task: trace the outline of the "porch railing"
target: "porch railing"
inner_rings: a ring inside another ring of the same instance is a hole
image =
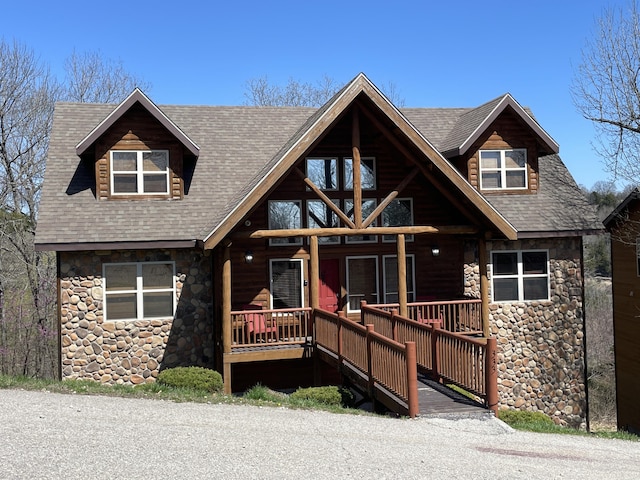
[[[411,302],[407,304],[408,318],[418,321],[429,320],[441,320],[443,329],[451,332],[482,333],[483,329],[481,313],[481,306],[482,304],[480,299],[471,299],[467,300],[439,301]],[[388,311],[399,308],[399,303],[391,303],[389,304],[382,304],[370,305],[383,310]]]
[[[474,338],[465,333],[447,331],[440,327],[439,322],[429,323],[416,321],[379,308],[363,304],[361,308],[361,320],[363,324],[372,324],[376,332],[382,332],[397,342],[415,342],[417,364],[419,369],[429,374],[438,381],[444,380],[457,385],[481,398],[488,408],[495,410],[498,404],[496,342],[495,338]]]
[[[312,331],[311,316],[312,308],[293,308],[291,309],[272,309],[268,310],[258,309],[231,311],[232,340],[231,345],[231,350],[246,347],[256,347],[304,344],[309,343]]]
[[[416,348],[414,342],[399,343],[374,331],[373,326],[364,326],[346,318],[323,310],[316,309],[313,314],[315,329],[315,343],[335,355],[340,367],[344,361],[365,375],[366,387],[369,395],[375,399],[378,395],[377,385],[381,386],[401,399],[405,403],[402,407],[407,415],[414,417],[418,414],[418,402]]]

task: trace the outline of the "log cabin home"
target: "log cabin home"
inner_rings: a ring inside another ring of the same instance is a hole
[[[36,237],[38,249],[55,251],[58,258],[61,378],[132,384],[154,381],[160,369],[181,365],[207,366],[223,372],[227,392],[260,383],[277,386],[311,382],[313,310],[320,309],[358,320],[362,302],[395,308],[406,317],[433,316],[446,328],[497,339],[499,407],[543,411],[561,423],[581,425],[586,419],[582,235],[602,228],[558,155],[558,144],[509,93],[475,108],[396,108],[366,76],[360,73],[321,108],[285,107],[157,106],[138,89],[119,105],[61,103],[56,106]]]
[[[613,306],[614,349],[616,380],[617,425],[619,429],[640,433],[640,413],[638,406],[640,395],[640,350],[637,345],[640,340],[640,302],[634,291],[640,291],[640,191],[636,187],[604,221],[605,226],[611,237],[612,284]]]

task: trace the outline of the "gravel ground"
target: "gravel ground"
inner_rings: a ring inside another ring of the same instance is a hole
[[[498,420],[425,418],[414,420],[332,414],[328,413],[231,405],[183,404],[162,401],[60,394],[14,390],[0,390],[0,479],[148,478],[229,479],[346,479],[355,478],[398,479],[439,478],[510,479],[640,479],[640,443],[573,436],[516,432]]]

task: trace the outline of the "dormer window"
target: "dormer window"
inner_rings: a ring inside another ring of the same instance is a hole
[[[165,150],[131,151],[118,151],[111,151],[110,167],[111,177],[111,195],[169,195],[169,152]]]
[[[527,158],[525,149],[513,149],[511,150],[482,150],[479,152],[480,162],[480,188],[484,190],[494,189],[499,190],[527,189]]]

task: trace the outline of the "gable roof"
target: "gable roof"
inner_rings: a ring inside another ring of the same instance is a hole
[[[559,146],[555,141],[538,123],[508,92],[507,93],[474,109],[469,110],[460,116],[456,124],[451,130],[441,147],[444,157],[463,155],[472,145],[505,110],[510,107],[539,138],[548,148],[551,153],[559,153]]]
[[[80,156],[102,135],[136,103],[139,103],[157,120],[177,139],[182,143],[185,148],[193,155],[197,157],[199,153],[199,147],[144,94],[140,89],[136,87],[133,92],[110,113],[90,132],[76,145],[76,154]]]
[[[604,226],[608,229],[613,226],[614,220],[619,219],[621,215],[628,207],[631,203],[637,201],[640,197],[640,189],[637,187],[632,190],[622,202],[605,218],[603,222]]]
[[[247,189],[233,199],[225,218],[214,227],[204,238],[205,246],[210,248],[219,242],[266,192],[298,159],[334,122],[354,101],[359,94],[364,94],[393,122],[396,127],[410,139],[459,190],[465,196],[471,200],[485,217],[491,220],[500,231],[508,238],[515,239],[516,231],[502,215],[484,199],[438,151],[375,86],[364,74],[360,73],[321,108],[311,116],[305,124],[293,135],[291,139],[265,166],[257,175]]]
[[[252,205],[252,199],[260,198],[309,146],[319,139],[359,96],[364,96],[399,137],[420,151],[448,181],[456,196],[469,199],[479,207],[478,214],[488,219],[508,238],[524,235],[540,236],[545,232],[576,232],[581,228],[599,228],[590,220],[588,206],[581,206],[569,215],[566,211],[567,198],[582,198],[579,190],[558,155],[540,157],[540,192],[536,195],[481,195],[440,153],[455,128],[469,119],[460,120],[476,108],[398,109],[361,73],[321,108],[283,107],[162,106],[162,111],[147,99],[143,106],[177,129],[184,144],[190,142],[199,152],[187,193],[181,201],[143,201],[137,200],[97,201],[94,194],[95,178],[92,162],[78,157],[78,151],[84,151],[111,125],[126,111],[124,104],[131,106],[145,95],[135,92],[121,105],[59,103],[56,107],[35,240],[39,249],[64,250],[126,248],[148,246],[177,247],[193,245],[208,240],[210,247],[222,239]],[[566,188],[557,188],[556,181],[567,184]],[[64,212],[64,229],[60,219]]]

